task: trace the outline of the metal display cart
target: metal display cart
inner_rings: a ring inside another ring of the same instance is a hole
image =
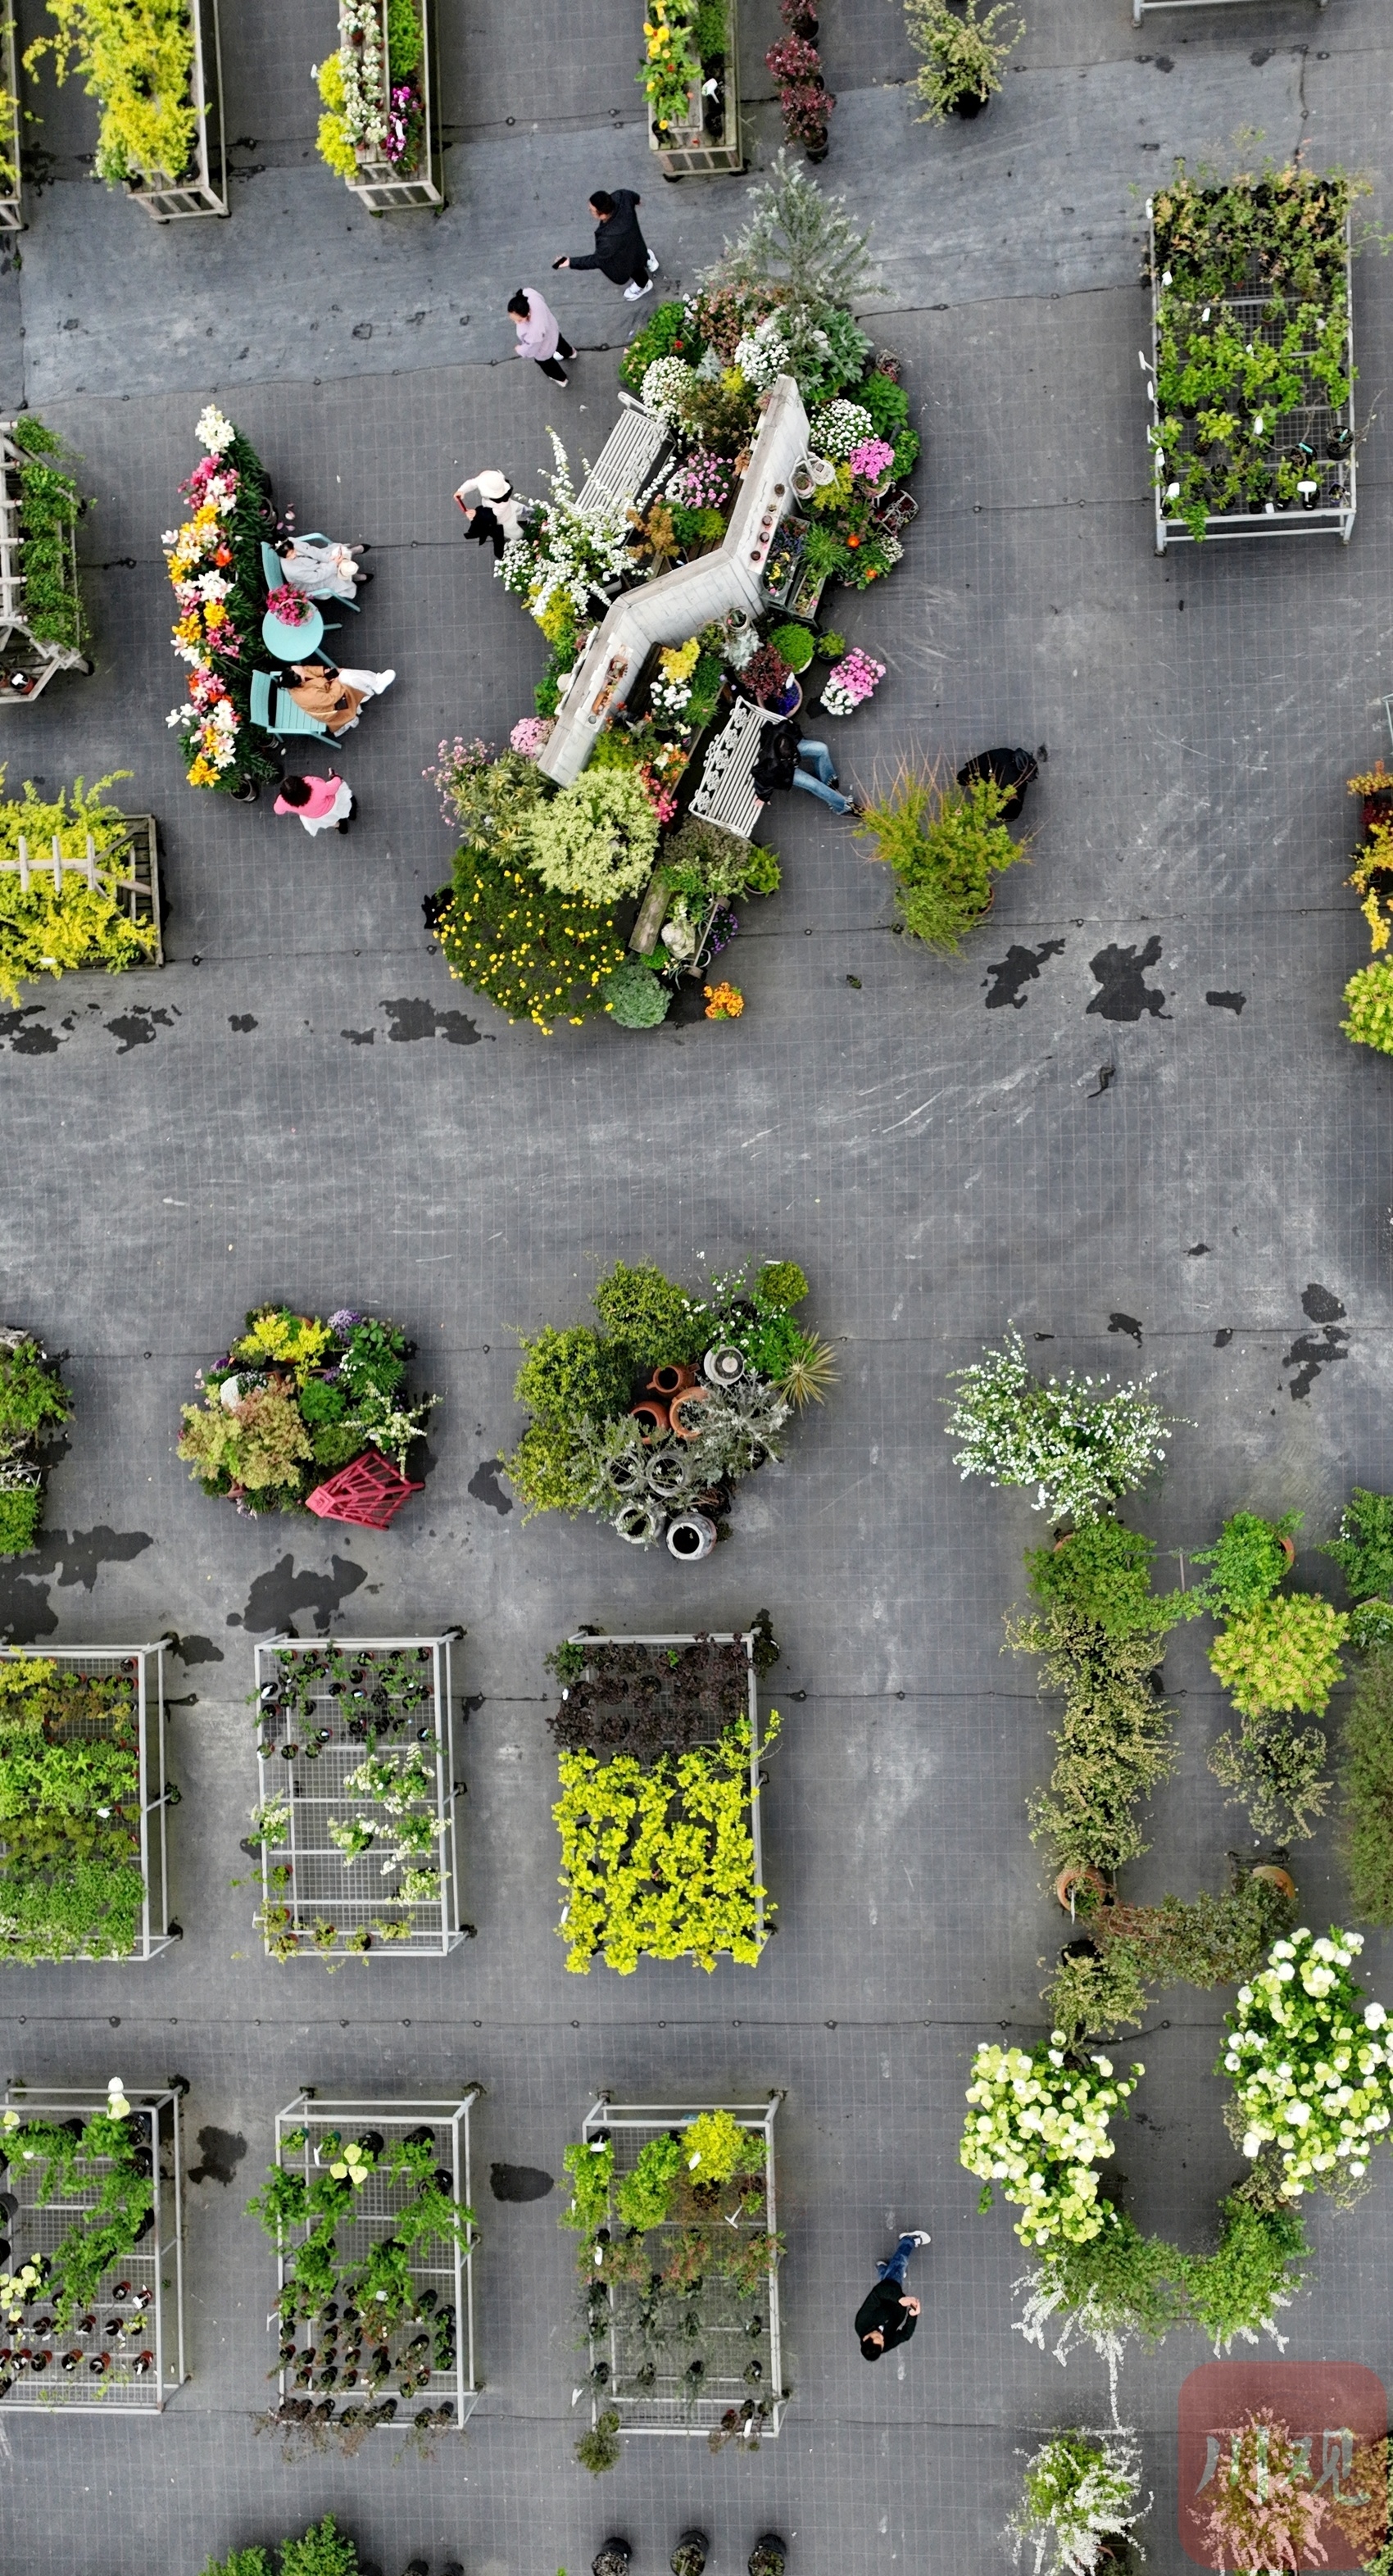
[[[741,173],[745,166],[740,120],[738,0],[726,0],[727,31],[724,52],[722,119],[719,133],[711,134],[706,131],[702,83],[695,83],[689,92],[686,121],[680,126],[666,128],[666,141],[660,141],[649,119],[649,146],[665,179],[674,180],[685,176]]]
[[[317,1954],[335,1958],[366,1954],[350,1935],[371,1935],[374,1921],[394,1920],[410,1928],[371,1955],[448,1955],[474,1934],[463,1914],[456,1806],[465,1786],[455,1776],[453,1648],[465,1634],[457,1628],[431,1638],[275,1638],[255,1648],[260,1741],[272,1750],[259,1764],[263,1797],[280,1796],[289,1812],[285,1840],[261,1846],[263,1906],[285,1916],[284,1931],[309,1944],[316,1921],[333,1920],[340,1937]],[[371,1727],[377,1658],[416,1656],[423,1688],[404,1747],[424,1755],[433,1783],[426,1804],[436,1824],[440,1895],[434,1900],[406,1901],[384,1893],[380,1852],[367,1849],[350,1861],[328,1833],[330,1817],[350,1818],[363,1801],[345,1784],[372,1750],[364,1733],[349,1734],[350,1725]],[[357,1700],[330,1686],[333,1675],[318,1669],[296,1682],[293,1667],[334,1654],[346,1659],[363,1680],[348,1687]],[[266,1711],[263,1697],[288,1667],[300,1707]],[[297,1748],[293,1760],[279,1758],[289,1744]]]
[[[1268,504],[1262,511],[1214,513],[1207,520],[1204,542],[1283,533],[1335,533],[1347,545],[1354,529],[1357,501],[1351,225],[1345,217],[1345,271],[1348,320],[1345,371],[1350,381],[1350,394],[1338,411],[1330,405],[1320,385],[1307,378],[1304,402],[1275,421],[1270,450],[1274,466],[1300,457],[1305,475],[1317,487],[1311,506]],[[1161,417],[1158,393],[1161,290],[1152,202],[1148,201],[1152,313],[1151,355],[1147,387],[1153,429],[1152,452],[1155,552],[1162,556],[1172,543],[1196,541],[1184,520],[1166,515],[1165,475],[1155,464]],[[1230,298],[1217,308],[1247,342],[1262,338],[1278,348],[1283,339],[1283,308],[1269,295],[1258,293]],[[1345,452],[1332,460],[1326,451],[1337,436],[1344,440]]]
[[[128,1675],[136,1705],[139,1751],[139,1806],[140,1866],[144,1884],[141,1926],[134,1948],[118,1961],[96,1963],[124,1965],[131,1959],[146,1961],[162,1954],[182,1937],[180,1927],[171,1920],[167,1838],[167,1809],[179,1796],[166,1774],[164,1654],[176,1641],[168,1635],[150,1645],[66,1648],[49,1645],[0,1647],[0,1659],[21,1660],[39,1656],[65,1670],[105,1678],[124,1671]],[[99,1719],[84,1723],[81,1732],[96,1742],[109,1732],[111,1722]]]
[[[392,2377],[417,2381],[409,2394],[393,2389],[396,2404],[389,2421],[398,2429],[415,2421],[445,2429],[462,2426],[476,2409],[483,2385],[476,2372],[473,2272],[473,2235],[467,2246],[435,2242],[427,2259],[411,2258],[411,2274],[421,2296],[433,2293],[425,2319],[432,2350],[414,2368],[411,2350],[424,2330],[419,2319],[407,2320],[381,2349],[389,2353]],[[323,2096],[307,2086],[276,2117],[276,2159],[310,2183],[329,2156],[325,2145],[331,2133],[348,2137],[374,2131],[387,2142],[423,2128],[433,2131],[443,2189],[447,2179],[451,2198],[472,2207],[469,2110],[484,2095],[482,2086],[472,2083],[457,2098],[418,2100]],[[349,2332],[340,2320],[317,2316],[305,2321],[301,2352],[312,2351],[313,2360],[284,2360],[278,2377],[282,2408],[307,2400],[320,2421],[342,2426],[349,2409],[372,2406],[376,2394],[366,2362],[361,2373],[345,2356]],[[366,2262],[373,2244],[391,2236],[396,2221],[412,2199],[411,2177],[390,2178],[373,2170],[355,2194],[351,2210],[337,2223],[335,2247],[345,2269]],[[453,2358],[442,2363],[439,2330],[452,2317]],[[290,2264],[285,2253],[277,2256],[277,2291],[285,2289]],[[303,2133],[303,2147],[286,2146]],[[333,2374],[329,2390],[323,2386],[326,2370]],[[339,2359],[328,2359],[331,2341]]]
[[[188,0],[193,46],[189,96],[198,116],[190,169],[182,175],[157,174],[128,184],[130,196],[158,223],[204,216],[229,217],[218,0]]]
[[[92,666],[85,653],[86,631],[78,574],[75,519],[69,530],[64,553],[64,587],[70,590],[75,607],[76,644],[66,645],[35,635],[29,621],[21,526],[21,468],[35,460],[13,440],[13,420],[0,420],[0,705],[26,705],[41,692],[58,670],[76,670],[90,675]],[[7,684],[13,671],[22,674],[29,684],[22,692]]]
[[[133,2132],[150,2157],[155,2196],[148,2233],[107,2268],[89,2305],[74,2322],[58,2330],[42,2297],[27,2302],[19,2327],[4,2326],[0,2374],[12,2380],[4,2396],[5,2411],[106,2413],[129,2417],[158,2414],[186,2377],[183,2308],[181,2085],[175,2080],[160,2086],[126,2086]],[[12,2154],[2,2177],[3,2209],[12,2251],[7,2270],[30,2256],[52,2254],[77,2219],[97,2206],[96,2182],[71,2199],[56,2195],[42,2207],[36,2201],[40,2170]],[[59,2124],[107,2111],[108,2095],[96,2087],[29,2087],[13,2078],[5,2090],[5,2106],[25,2117]]]
[[[592,2425],[607,2409],[617,2413],[624,2433],[705,2439],[722,2430],[740,2438],[724,2420],[733,2413],[748,2439],[778,2438],[791,2393],[784,2388],[777,2266],[763,2279],[757,2294],[739,2294],[724,2280],[703,2283],[704,2313],[700,2337],[652,2350],[638,2322],[645,2290],[622,2283],[607,2286],[604,2321],[589,2334]],[[763,2141],[764,2201],[759,2215],[736,2221],[740,2230],[775,2232],[777,2223],[773,2124],[784,2093],[774,2089],[763,2104],[687,2100],[677,2105],[615,2104],[606,2093],[597,2098],[583,2123],[583,2141],[607,2134],[614,2147],[614,2180],[631,2171],[647,2141],[688,2125],[704,2112],[723,2109]],[[691,2393],[686,2356],[698,2345],[707,2363],[698,2394]],[[682,2222],[675,2219],[647,2232],[650,2240],[679,2233]],[[758,2337],[749,2332],[754,2315],[762,2322]],[[597,2364],[605,2367],[601,2384],[594,2383]],[[749,2373],[757,2360],[761,2375],[753,2382]]]

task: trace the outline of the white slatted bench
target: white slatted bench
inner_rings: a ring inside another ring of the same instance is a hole
[[[640,408],[625,407],[622,411],[577,498],[577,509],[593,519],[621,519],[627,507],[635,507],[652,482],[671,440],[666,423]]]
[[[765,803],[754,786],[753,773],[765,727],[780,723],[780,716],[744,699],[737,701],[723,729],[707,751],[699,784],[689,803],[689,813],[749,840]]]

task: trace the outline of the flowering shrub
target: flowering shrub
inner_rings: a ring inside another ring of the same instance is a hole
[[[683,396],[697,381],[695,370],[680,357],[665,357],[654,361],[645,372],[642,383],[641,399],[645,409],[669,422],[678,418]]]
[[[510,747],[523,756],[536,760],[554,730],[554,719],[535,716],[522,718],[512,728],[509,737]]]
[[[837,716],[849,715],[872,695],[880,680],[884,678],[886,666],[854,648],[829,671],[821,701],[824,711]]]
[[[438,765],[422,773],[440,792],[442,816],[448,824],[467,820],[473,811],[473,790],[478,780],[490,767],[494,756],[490,748],[479,737],[468,743],[457,735],[452,746],[443,741],[438,745]],[[522,731],[529,724],[543,723],[540,719],[524,719],[514,732]],[[543,724],[543,740],[551,730],[550,722]]]
[[[850,459],[853,449],[874,437],[874,426],[870,414],[854,401],[837,399],[814,412],[810,421],[809,436],[814,451],[834,462]]]
[[[1109,1392],[1110,1380],[1074,1377],[1038,1379],[1029,1371],[1019,1331],[1010,1326],[1004,1347],[951,1374],[963,1388],[946,1427],[949,1435],[965,1444],[953,1457],[963,1476],[985,1474],[995,1486],[1036,1487],[1034,1507],[1082,1522],[1097,1519],[1111,1501],[1141,1485],[1162,1461],[1169,1424],[1144,1389],[1151,1379]]]
[[[1363,1945],[1362,1936],[1336,1929],[1320,1939],[1303,1927],[1273,1945],[1268,1966],[1238,1993],[1236,2009],[1225,2017],[1230,2034],[1221,2066],[1235,2081],[1235,2128],[1243,2121],[1242,2152],[1252,2160],[1269,2144],[1277,2147],[1283,2193],[1295,2199],[1310,2188],[1329,2189],[1364,2175],[1373,2144],[1393,2122],[1393,2052],[1382,2035],[1389,2019],[1381,2003],[1363,2004],[1363,1991],[1347,1972]]]
[[[1043,2576],[1048,2555],[1048,2576],[1092,2576],[1099,2567],[1116,2564],[1113,2551],[1104,2549],[1104,2542],[1127,2532],[1147,2508],[1138,2505],[1140,2454],[1130,2433],[1110,2431],[1097,2435],[1070,2430],[1048,2439],[1026,2464],[1022,2502],[1008,2525],[1006,2537],[1014,2563],[1019,2564],[1023,2546],[1033,2549],[1036,2576]]]
[[[490,764],[480,745],[466,748],[466,760],[456,766],[447,794],[461,832],[450,901],[439,918],[438,933],[452,975],[496,1003],[513,1020],[528,1018],[547,1035],[560,1015],[576,1022],[604,1009],[603,986],[627,956],[610,910],[548,891],[533,871],[526,831],[528,820],[544,791],[534,760],[513,750]]]
[[[730,982],[722,981],[715,986],[707,985],[703,987],[706,1000],[705,1018],[712,1020],[737,1020],[743,1013],[745,1005],[742,991]]]
[[[732,466],[725,458],[697,449],[669,476],[663,496],[670,502],[689,509],[723,511],[728,508],[733,490]]]
[[[1095,2165],[1113,2155],[1108,2126],[1112,2113],[1127,2102],[1144,2067],[1134,2063],[1129,2078],[1115,2077],[1111,2061],[1100,2055],[1070,2062],[1065,2055],[1065,2034],[1057,2030],[1032,2052],[985,2043],[977,2049],[967,2100],[974,2108],[965,2124],[959,2162],[985,2182],[980,2207],[990,2207],[994,2181],[1025,2212],[1014,2231],[1026,2247],[1087,2243],[1117,2221],[1109,2204],[1099,2201]]]
[[[656,718],[670,721],[680,717],[688,705],[692,694],[692,679],[701,651],[698,639],[692,638],[682,646],[665,648],[659,653],[659,669],[650,687],[650,704]]]
[[[308,623],[312,605],[307,594],[293,585],[287,583],[279,585],[267,593],[266,610],[285,626],[296,626]]]
[[[853,475],[872,485],[878,485],[894,462],[894,447],[882,438],[872,436],[859,442],[851,451],[847,460]]]
[[[1215,2569],[1294,2570],[1326,2562],[1329,2553],[1318,2538],[1331,2503],[1313,2488],[1309,2437],[1299,2440],[1268,2406],[1251,2413],[1227,2433],[1227,2456],[1221,2441],[1219,2463],[1203,2519],[1205,2536]]]
[[[254,449],[212,403],[200,415],[195,431],[206,452],[181,490],[191,515],[178,529],[165,531],[166,563],[180,614],[172,631],[175,653],[190,666],[188,705],[172,710],[166,722],[178,731],[190,785],[230,790],[250,780],[277,776],[279,767],[255,744],[250,732],[250,669],[243,652],[258,623],[264,590],[259,552],[270,485]]]
[[[532,616],[552,641],[574,626],[577,615],[584,611],[598,588],[615,584],[632,569],[624,530],[609,519],[599,521],[578,513],[566,449],[554,431],[550,433],[555,463],[548,501],[527,511],[521,534],[507,543],[494,571],[508,590],[524,598]]]

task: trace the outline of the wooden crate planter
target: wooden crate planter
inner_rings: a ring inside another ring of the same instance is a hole
[[[597,2097],[582,2126],[582,2152],[609,2144],[613,2161],[602,2242],[596,2230],[583,2226],[580,2265],[585,2279],[590,2370],[587,2386],[593,2426],[612,2413],[622,2433],[750,2443],[780,2435],[790,2395],[784,2386],[777,2253],[774,2123],[782,2094],[775,2090],[761,2104],[686,2100],[677,2105],[615,2104],[606,2093]],[[750,2209],[728,2184],[697,2218],[724,2261],[739,2244],[767,2238],[775,2249],[772,2264],[759,2263],[754,2286],[738,2286],[723,2273],[707,2272],[690,2300],[674,2285],[654,2294],[651,2275],[670,2266],[693,2222],[684,2172],[679,2178],[674,2214],[632,2236],[621,2214],[621,2188],[648,2143],[686,2132],[699,2116],[725,2111],[750,2137],[759,2206]],[[700,2321],[694,2333],[680,2313],[684,2307]]]
[[[0,707],[28,705],[43,690],[58,670],[74,670],[90,675],[92,666],[86,655],[87,632],[79,581],[74,516],[64,548],[64,586],[74,602],[76,642],[67,645],[34,635],[29,619],[21,527],[21,466],[45,460],[19,447],[13,436],[14,421],[0,421]],[[24,694],[9,684],[12,673],[21,673],[31,682]]]
[[[95,2292],[62,2329],[53,2323],[53,2300],[26,2298],[20,2324],[0,2327],[0,2390],[6,2411],[113,2413],[124,2416],[158,2413],[186,2378],[183,2303],[181,2086],[125,2087],[134,2144],[149,2158],[155,2196],[148,2231],[103,2271]],[[25,2163],[13,2145],[22,2128],[5,2141],[10,2158],[0,2182],[6,2197],[4,2225],[12,2249],[3,2269],[13,2274],[28,2257],[53,2257],[65,2236],[96,2206],[99,2181],[37,2201],[43,2166]],[[16,2078],[5,2089],[5,2106],[23,2121],[86,2122],[109,2106],[99,2087],[27,2087]],[[107,2160],[93,2159],[99,2176]]]
[[[727,30],[724,52],[723,111],[720,134],[710,135],[705,128],[702,84],[694,84],[689,94],[686,120],[682,126],[672,126],[658,133],[649,117],[649,146],[665,179],[673,180],[690,175],[711,175],[742,172],[745,166],[740,127],[738,0],[726,0]]]
[[[139,1843],[138,1863],[145,1888],[133,1947],[119,1954],[119,1962],[154,1959],[181,1938],[181,1927],[171,1919],[167,1830],[168,1809],[180,1795],[167,1774],[165,1732],[168,1710],[164,1689],[164,1654],[174,1640],[169,1636],[149,1645],[63,1648],[43,1643],[36,1647],[0,1646],[0,1660],[47,1660],[63,1671],[104,1678],[125,1673],[134,1703],[138,1750],[138,1786],[136,1802]],[[111,1738],[113,1723],[99,1718],[83,1726],[82,1732],[93,1742]],[[73,1953],[75,1961],[102,1954]],[[5,1941],[0,1937],[0,1957],[5,1956]],[[3,1887],[0,1883],[0,1913],[3,1909]]]
[[[1356,424],[1355,420],[1351,224],[1346,214],[1344,269],[1347,317],[1345,370],[1351,388],[1341,407],[1332,408],[1321,385],[1307,373],[1304,402],[1273,420],[1269,451],[1273,471],[1300,460],[1317,491],[1312,505],[1266,503],[1262,510],[1217,512],[1207,518],[1203,542],[1287,533],[1337,534],[1346,545],[1352,536],[1357,506]],[[1168,509],[1169,468],[1156,461],[1165,454],[1158,374],[1161,357],[1162,275],[1152,201],[1148,201],[1152,312],[1151,349],[1147,391],[1150,412],[1155,552],[1162,556],[1173,543],[1197,541],[1190,525]],[[1249,342],[1262,338],[1274,347],[1281,344],[1283,305],[1257,288],[1251,294],[1232,297],[1214,308]],[[1327,454],[1330,441],[1343,432],[1347,451],[1335,460]],[[1302,441],[1315,451],[1308,465]]]
[[[431,0],[415,0],[422,36],[422,53],[418,76],[423,109],[422,142],[415,164],[411,170],[359,149],[357,175],[344,183],[372,213],[442,207],[445,201],[436,94],[435,37]],[[375,0],[381,27],[383,110],[390,101],[392,85],[386,0]]]
[[[14,0],[0,0],[0,83],[10,102],[9,117],[5,120],[4,139],[6,155],[14,174],[12,187],[6,188],[0,182],[0,231],[23,229],[21,158],[21,116],[19,100],[19,69]]]
[[[762,1762],[778,1737],[777,1721],[761,1736],[755,1631],[671,1635],[575,1636],[568,1644],[587,1655],[586,1671],[567,1686],[553,1728],[561,1749],[563,1799],[555,1812],[564,1839],[562,1880],[567,1899],[557,1931],[573,1945],[567,1966],[583,1973],[599,1958],[628,1971],[640,1957],[689,1958],[703,1965],[739,1954],[744,1964],[755,1965],[775,1927],[767,1918],[761,1831]],[[659,1686],[669,1657],[696,1655],[702,1648],[734,1649],[740,1665],[739,1715],[717,1704],[722,1694],[709,1686],[683,1736],[682,1749],[649,1755],[640,1745],[628,1750],[619,1732],[624,1705],[652,1714],[646,1678],[633,1698],[617,1692],[604,1716],[604,1657],[616,1650],[648,1650]],[[742,1770],[748,1789],[738,1817],[723,1827],[702,1817],[710,1847],[703,1855],[712,1878],[723,1888],[734,1869],[749,1866],[738,1897],[721,1903],[721,1922],[706,1914],[710,1940],[703,1939],[703,1910],[712,1900],[701,1880],[666,1874],[668,1852],[680,1852],[683,1827],[693,1823],[680,1776],[683,1753],[719,1752],[736,1727],[748,1728],[748,1742],[730,1750],[729,1770]],[[610,1857],[604,1898],[595,1900],[593,1884],[609,1846],[604,1785],[616,1759],[622,1764],[621,1793],[639,1800],[623,1849]],[[602,1711],[594,1731],[581,1718],[573,1732],[592,1737],[585,1747],[566,1745],[565,1720],[580,1687],[587,1688],[587,1707]],[[653,1837],[652,1872],[645,1865],[636,1897],[625,1889],[634,1836]],[[642,1934],[646,1907],[657,1921],[666,1918],[674,1896],[682,1912],[671,1918],[673,1937],[656,1945]],[[652,1787],[653,1815],[645,1814],[643,1785]],[[675,1948],[678,1923],[693,1936]],[[632,1779],[635,1761],[645,1774],[642,1785]],[[659,1811],[668,1819],[653,1832]]]
[[[277,1957],[447,1956],[474,1933],[464,1920],[456,1815],[464,1784],[455,1775],[453,1649],[465,1632],[455,1629],[432,1638],[298,1640],[284,1635],[255,1648],[261,1801],[254,1824],[261,1857],[263,1902],[258,1919],[268,1954]],[[377,1798],[347,1784],[375,1761],[400,1776],[406,1765],[418,1765],[423,1786],[410,1800],[410,1812],[423,1820],[420,1859],[438,1875],[439,1894],[412,1898],[390,1891],[382,1873],[384,1856],[401,1825]],[[376,1838],[355,1854],[331,1833],[331,1823],[368,1830]],[[373,1691],[387,1692],[389,1708],[374,1703]]]
[[[362,2411],[382,2410],[366,2429],[419,2424],[423,2430],[460,2428],[474,2411],[483,2387],[476,2372],[472,2225],[463,2244],[435,2237],[409,2267],[418,2305],[380,2344],[362,2335],[358,2361],[347,2358],[354,2322],[343,2317],[350,2286],[414,2200],[412,2178],[371,2170],[333,2230],[333,2259],[341,2276],[334,2320],[316,2310],[287,2319],[286,2298],[299,2310],[293,2282],[294,2251],[310,2234],[309,2222],[288,2229],[277,2257],[278,2301],[271,2327],[281,2326],[280,2421],[326,2427],[350,2442],[362,2432]],[[351,2143],[375,2133],[387,2147],[421,2129],[432,2130],[440,2188],[471,2210],[470,2111],[483,2089],[473,2084],[456,2098],[420,2100],[324,2097],[307,2087],[276,2117],[276,2163],[310,2185],[334,2158],[331,2136]],[[368,2357],[374,2351],[389,2355],[389,2369],[377,2380]],[[290,2343],[313,2360],[290,2357],[283,2348]],[[365,2321],[374,2305],[370,2297],[362,2304]],[[425,2334],[429,2351],[414,2350]]]
[[[122,898],[119,908],[134,922],[154,930],[156,946],[143,963],[155,968],[164,966],[158,851],[158,825],[153,815],[123,816],[113,841],[98,852],[89,832],[85,857],[63,857],[54,844],[47,850],[37,843],[14,860],[0,860],[0,871],[20,876],[22,889],[36,879],[41,886],[50,876],[57,885],[74,876]]]
[[[157,222],[204,216],[229,216],[218,0],[188,0],[194,52],[189,97],[199,116],[190,169],[177,177],[156,173],[128,186],[128,194]]]

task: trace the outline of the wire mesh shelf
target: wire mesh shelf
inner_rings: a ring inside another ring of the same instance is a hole
[[[157,2087],[125,2086],[133,2137],[150,2155],[156,2196],[147,2232],[103,2274],[96,2293],[74,2322],[58,2329],[43,2298],[27,2302],[20,2327],[0,2326],[0,2390],[6,2411],[157,2414],[187,2377],[184,2345],[180,2086]],[[97,2207],[99,2182],[39,2207],[37,2196],[42,2170],[12,2155],[3,2177],[5,2222],[12,2251],[3,2268],[14,2271],[26,2257],[52,2255],[77,2218]],[[83,2123],[108,2109],[108,2095],[94,2087],[29,2087],[15,2079],[5,2088],[5,2104],[27,2120]]]
[[[138,1776],[139,1864],[144,1884],[141,1919],[133,1949],[114,1963],[84,1952],[49,1964],[78,1964],[91,1957],[101,1964],[123,1964],[129,1959],[145,1961],[160,1955],[182,1936],[179,1927],[171,1921],[167,1825],[168,1808],[179,1796],[166,1774],[164,1655],[171,1638],[141,1646],[96,1646],[67,1649],[44,1643],[37,1647],[1,1646],[0,1659],[15,1660],[40,1657],[64,1670],[99,1678],[126,1675],[134,1704],[138,1735]],[[115,1713],[79,1720],[72,1731],[80,1739],[105,1742],[112,1736],[117,1720]]]

